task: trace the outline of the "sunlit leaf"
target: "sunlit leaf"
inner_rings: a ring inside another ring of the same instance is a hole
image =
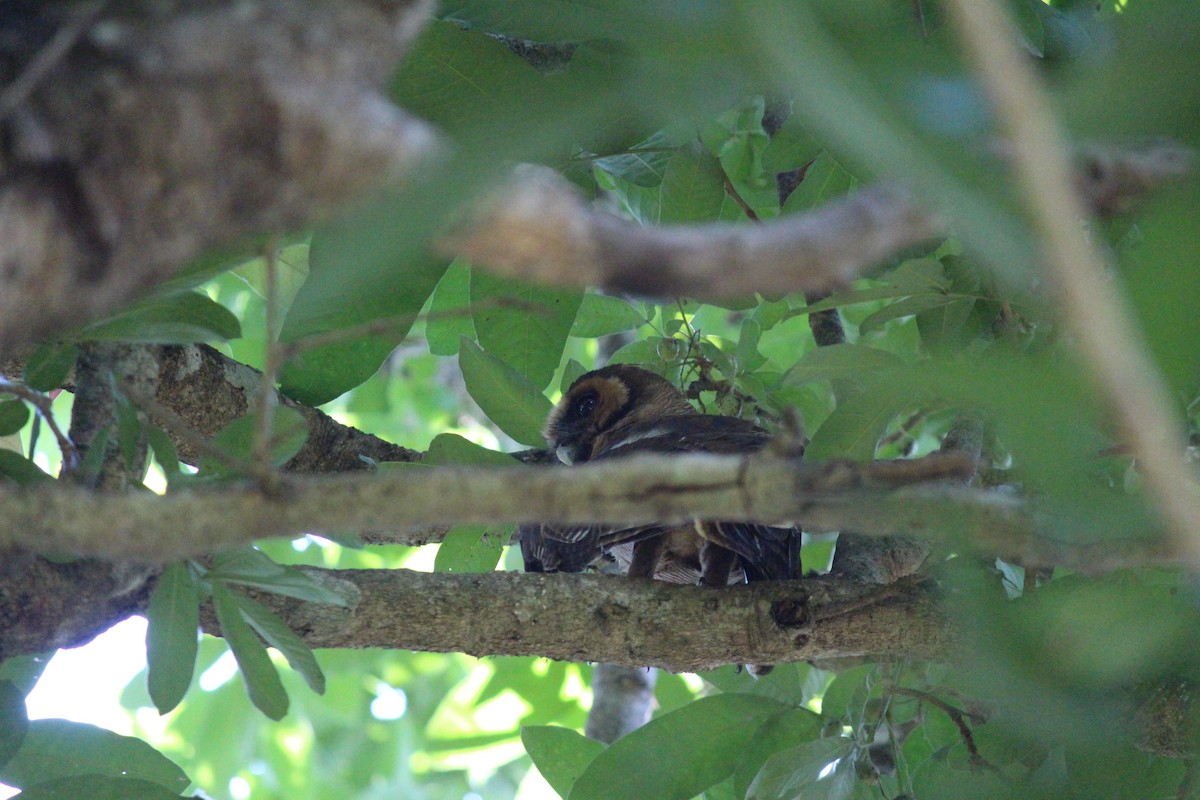
[[[634,329],[646,322],[640,310],[621,298],[589,292],[585,294],[570,332],[571,336],[586,338],[595,338]]]
[[[570,795],[572,787],[595,757],[604,750],[604,745],[567,728],[555,726],[524,726],[521,731],[521,741],[540,773],[562,799]]]
[[[492,421],[503,431],[521,444],[533,447],[544,447],[541,428],[552,406],[541,390],[516,370],[485,352],[473,342],[464,338],[460,346],[459,362],[468,391]]]
[[[439,280],[430,301],[429,314],[425,327],[426,338],[431,353],[441,356],[457,355],[460,337],[475,338],[475,330],[470,307],[471,267],[464,262],[454,261]]]
[[[526,282],[499,279],[484,271],[474,271],[471,276],[470,292],[478,343],[487,353],[515,369],[541,389],[547,386],[559,364],[566,341],[576,317],[583,296],[581,292],[540,287]]]

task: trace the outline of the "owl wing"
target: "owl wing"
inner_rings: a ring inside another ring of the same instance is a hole
[[[640,422],[612,432],[602,443],[594,460],[651,452],[666,453],[682,453],[747,454],[762,449],[770,439],[768,432],[740,418],[696,414],[664,417],[657,420]],[[797,527],[764,525],[756,523],[709,521],[697,522],[696,530],[700,536],[737,554],[748,580],[799,578],[801,533]],[[655,532],[632,532],[628,529],[602,530],[599,535],[600,546],[604,549],[620,543],[632,541],[661,533],[661,528]]]

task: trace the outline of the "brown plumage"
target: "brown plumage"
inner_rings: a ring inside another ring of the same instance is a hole
[[[642,526],[638,527],[529,525],[521,527],[521,544],[527,571],[579,571],[605,557],[631,577],[652,577],[678,583],[701,583],[712,586],[757,579],[786,579],[800,576],[800,532],[797,528],[705,520],[682,526]],[[701,414],[665,379],[647,370],[622,363],[588,373],[577,379],[550,414],[543,433],[549,445],[565,463],[576,464],[646,452],[668,453],[699,452],[742,455],[762,448],[770,438],[765,431],[739,418]]]

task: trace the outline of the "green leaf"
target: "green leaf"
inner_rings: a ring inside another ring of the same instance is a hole
[[[346,219],[314,234],[309,253],[309,276],[293,300],[280,333],[282,343],[299,343],[309,336],[331,334],[373,322],[395,320],[386,332],[367,336],[352,330],[346,339],[306,350],[284,366],[280,376],[282,393],[312,407],[329,401],[369,379],[392,351],[407,336],[418,315],[448,266],[445,260],[422,253],[411,253],[406,261],[380,268],[367,259],[355,259],[342,241],[357,220]]]
[[[660,347],[660,343],[667,343],[668,347],[674,348],[676,340],[668,339],[661,337],[651,337],[651,338],[635,341],[622,347],[610,356],[608,364],[626,363],[638,365],[665,377],[667,362],[663,356],[663,351]],[[673,359],[675,353],[669,354]]]
[[[87,774],[38,783],[14,796],[20,800],[72,800],[83,797],[93,800],[178,800],[182,795],[149,781],[133,778],[115,777],[96,774]]]
[[[892,320],[939,310],[956,305],[964,301],[962,296],[939,293],[923,293],[909,296],[896,302],[887,305],[863,319],[859,326],[860,333],[868,333],[881,329],[884,324]],[[964,298],[973,303],[975,298]]]
[[[794,708],[774,716],[765,722],[748,745],[744,758],[737,768],[734,778],[734,792],[737,797],[745,797],[753,780],[763,766],[774,754],[816,739],[821,735],[822,721],[819,715],[805,708]]]
[[[6,436],[18,433],[25,425],[29,421],[30,415],[29,407],[21,400],[10,400],[0,401],[0,436]]]
[[[1123,741],[1119,746],[1083,748],[1074,745],[1066,751],[1066,762],[1074,797],[1080,798],[1099,797],[1132,798],[1175,797],[1183,777],[1185,761],[1152,756],[1135,748]]]
[[[145,742],[135,738],[122,736],[96,726],[57,719],[31,720],[24,742],[14,758],[0,770],[0,781],[11,786],[25,788],[59,778],[95,774],[144,780],[178,793],[188,786],[190,779],[179,767]]]
[[[307,573],[293,566],[278,564],[260,551],[250,546],[223,551],[214,556],[212,567],[207,576],[211,580],[240,584],[272,593],[312,602],[351,608],[357,603],[357,597],[346,593],[335,581],[326,586]]]
[[[425,327],[426,339],[431,353],[440,356],[452,356],[458,353],[460,336],[474,339],[476,335],[470,307],[471,301],[471,266],[465,262],[455,261],[448,268],[436,286],[430,301],[429,315]]]
[[[457,525],[450,528],[440,545],[435,557],[434,568],[435,572],[472,573],[490,572],[495,569],[511,531],[501,532],[495,528],[483,525]]]
[[[592,761],[572,789],[569,800],[687,800],[732,774],[759,727],[772,716],[788,709],[786,705],[758,696],[742,694],[723,694],[703,698],[658,718],[613,743]]]
[[[913,796],[931,800],[955,800],[966,797],[976,800],[1009,800],[1014,797],[1013,784],[1005,775],[973,768],[957,767],[947,759],[930,758],[925,760],[915,772],[913,778]],[[1113,792],[1111,785],[1105,785],[1099,795],[1073,794],[1076,798],[1102,797],[1107,798],[1144,798],[1157,796],[1146,792],[1150,787],[1140,774],[1138,780],[1138,791],[1134,794],[1120,794]],[[1019,796],[1036,800],[1041,796],[1024,787]],[[1168,791],[1156,795],[1160,797],[1173,797],[1173,791]],[[1151,778],[1150,785],[1157,782]]]
[[[878,392],[853,393],[844,400],[840,400],[837,407],[813,435],[805,451],[805,457],[817,460],[844,458],[861,461],[868,461],[874,458],[876,446],[892,418],[907,404],[901,395]]]
[[[812,161],[824,152],[820,142],[806,129],[798,116],[790,115],[773,137],[764,150],[762,158],[764,171],[776,173],[794,170]]]
[[[249,696],[254,705],[270,719],[281,720],[287,713],[289,700],[276,669],[265,647],[244,618],[235,591],[226,587],[220,581],[212,584],[213,601],[221,631],[239,666]]]
[[[35,464],[18,453],[5,449],[0,449],[0,477],[6,478],[22,485],[29,485],[39,482],[55,480]]]
[[[176,344],[222,341],[241,337],[239,321],[231,312],[201,292],[185,291],[155,297],[130,310],[87,327],[80,336],[85,339]]]
[[[441,465],[474,465],[517,466],[521,463],[510,454],[492,450],[474,443],[457,434],[441,433],[433,439],[420,463],[424,465],[436,466]]]
[[[809,350],[784,376],[785,385],[797,386],[810,381],[847,382],[861,387],[863,377],[872,376],[884,371],[900,369],[904,366],[903,360],[889,352],[858,344],[838,344]]]
[[[178,455],[173,443],[163,430],[152,425],[147,427],[147,439],[156,461],[166,477],[168,485],[181,474]]]
[[[0,663],[0,680],[10,681],[25,695],[32,691],[47,666],[55,651],[51,651],[47,653],[11,657]]]
[[[177,706],[190,686],[197,657],[199,616],[199,596],[192,576],[185,562],[174,562],[164,569],[150,598],[147,614],[148,624],[146,641],[148,669],[148,688],[150,696],[160,714],[165,714]]]
[[[545,443],[541,435],[541,429],[552,405],[539,388],[510,366],[484,351],[475,343],[465,338],[461,342],[459,357],[460,366],[468,392],[494,424],[519,443],[532,447],[543,447]]]
[[[69,373],[74,367],[79,354],[78,346],[73,345],[40,345],[26,361],[24,369],[24,381],[29,387],[38,391],[47,392],[63,386]]]
[[[280,617],[262,604],[247,596],[237,592],[231,592],[234,601],[241,610],[245,618],[259,635],[271,646],[283,654],[291,668],[301,674],[308,686],[317,694],[325,694],[325,677],[311,649]]]
[[[479,573],[495,570],[505,545],[511,538],[513,527],[503,528],[484,525],[454,525],[448,532],[438,547],[434,564],[434,571],[457,573]],[[510,455],[479,446],[456,434],[439,434],[431,443],[420,463],[429,466],[452,464],[474,465],[516,466],[520,463]]]
[[[752,372],[765,364],[767,360],[757,349],[762,336],[762,328],[758,322],[751,317],[746,317],[742,322],[734,355],[738,374]]]
[[[548,726],[524,726],[521,730],[521,739],[526,751],[544,778],[561,798],[568,798],[575,783],[595,757],[605,749],[603,745],[568,728]]]
[[[574,41],[594,39],[623,39],[627,31],[627,17],[606,3],[559,2],[548,3],[537,0],[451,0],[441,5],[443,17],[479,29],[535,41]]]
[[[269,451],[271,464],[277,467],[282,466],[301,450],[308,438],[307,421],[303,413],[289,406],[279,406],[274,409]],[[257,416],[252,413],[232,421],[218,432],[213,439],[213,444],[231,456],[246,462],[253,462],[258,425]],[[200,473],[220,477],[227,477],[236,475],[233,469],[224,462],[206,455],[201,458]]]
[[[848,772],[849,786],[844,785],[848,776],[839,768],[849,761],[854,743],[851,738],[833,737],[804,743],[776,753],[768,759],[750,785],[745,796],[749,800],[790,800],[797,797],[812,798],[849,799],[855,777],[852,763]],[[839,759],[843,760],[838,769],[826,773],[827,766]]]
[[[0,680],[0,770],[11,760],[21,747],[29,728],[24,692],[11,680]]]
[[[719,213],[725,198],[725,176],[718,160],[696,143],[679,150],[668,163],[660,190],[660,221],[664,223],[674,222],[712,221]]]
[[[583,298],[570,332],[571,336],[583,338],[596,338],[634,329],[648,322],[640,310],[621,298],[588,292]]]
[[[589,369],[574,358],[568,360],[564,368],[562,379],[560,386],[560,392],[564,394],[574,382],[584,375]]]
[[[666,167],[677,150],[664,133],[658,132],[625,152],[595,159],[594,165],[608,174],[644,188],[653,188],[659,186],[664,180]]]
[[[138,416],[137,410],[129,400],[123,394],[117,393],[114,399],[114,406],[117,428],[117,443],[127,469],[137,461],[142,435],[142,423]]]
[[[800,184],[789,196],[783,208],[783,213],[793,213],[809,210],[828,201],[846,196],[858,183],[828,152],[822,152],[808,167]]]
[[[880,669],[874,664],[865,664],[839,672],[827,688],[822,699],[822,715],[828,718],[839,719],[848,724],[855,725],[859,722],[859,714],[867,697],[869,684],[878,685],[877,678]]]
[[[545,78],[498,40],[477,30],[465,30],[457,23],[435,22],[425,27],[421,35],[408,50],[392,84],[392,97],[408,111],[434,123],[452,136],[471,129],[511,108],[526,108],[535,101]]]
[[[473,271],[471,278],[471,300],[474,310],[474,327],[478,335],[478,343],[486,352],[513,367],[541,389],[548,385],[561,360],[564,347],[582,300],[582,292],[545,288],[529,283],[498,278],[485,271]]]
[[[1039,5],[1045,5],[1039,0],[1010,0],[1007,4],[1011,10],[1016,21],[1019,33],[1025,45],[1035,57],[1041,58],[1045,52],[1045,35],[1041,16],[1035,7]]]

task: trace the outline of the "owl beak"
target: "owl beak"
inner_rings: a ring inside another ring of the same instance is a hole
[[[575,458],[575,448],[567,444],[561,444],[556,449],[556,454],[559,460],[564,464],[569,466],[573,465]]]

